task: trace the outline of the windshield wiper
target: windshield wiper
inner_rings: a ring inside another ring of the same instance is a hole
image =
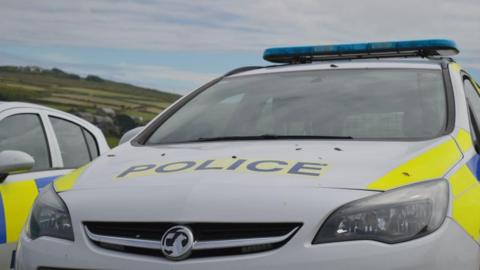
[[[220,141],[224,141],[247,140],[271,140],[292,139],[311,139],[316,140],[314,139],[321,140],[351,140],[355,138],[348,136],[320,136],[298,135],[281,135],[263,134],[265,135],[251,136],[233,136],[213,137],[199,138],[196,140],[192,140],[192,142],[197,142]]]

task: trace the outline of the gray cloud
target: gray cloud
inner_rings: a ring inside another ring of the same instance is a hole
[[[265,47],[289,45],[318,44],[342,42],[376,41],[425,38],[450,38],[459,42],[462,52],[459,58],[466,67],[480,69],[480,2],[476,0],[406,0],[402,1],[382,0],[254,0],[232,1],[204,0],[200,1],[182,0],[136,0],[89,0],[75,1],[53,0],[38,1],[0,0],[0,41],[36,45],[59,45],[88,47],[140,49],[158,51],[190,51],[261,52]],[[130,65],[123,68],[141,76],[136,70],[142,70],[148,74],[158,71],[168,72],[172,78],[181,78],[185,71],[153,66],[134,67]],[[189,73],[189,78],[205,78],[211,75]],[[54,59],[60,61],[59,56],[49,55]]]
[[[451,1],[447,0],[397,1],[364,0],[360,1],[310,0],[278,1],[273,0],[217,1],[213,0],[195,1],[180,0],[176,1],[138,1],[116,0],[106,1],[96,0],[66,1],[60,0],[32,1],[3,0],[0,11],[0,35],[2,40],[22,42],[63,45],[133,48],[156,50],[260,50],[267,46],[296,44],[415,38],[446,37],[456,39],[465,49],[479,48],[480,32],[480,5],[477,0]]]

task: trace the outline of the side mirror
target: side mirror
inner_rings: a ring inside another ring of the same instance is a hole
[[[119,145],[124,143],[128,141],[134,137],[141,132],[144,128],[144,126],[140,126],[140,127],[135,128],[126,132],[121,138],[119,142]]]
[[[0,152],[0,180],[2,175],[5,176],[11,173],[16,172],[23,171],[27,171],[32,169],[35,163],[34,158],[28,154],[20,151],[7,150]]]

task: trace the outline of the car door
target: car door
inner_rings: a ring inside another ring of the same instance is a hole
[[[11,265],[13,255],[18,238],[29,213],[30,208],[40,189],[52,181],[57,177],[66,173],[70,170],[61,169],[59,158],[51,151],[54,148],[50,132],[46,129],[45,122],[45,118],[40,111],[27,108],[17,108],[0,112],[0,152],[7,150],[15,150],[25,152],[34,158],[35,164],[32,169],[27,172],[20,172],[2,176],[0,186],[0,269],[8,269]]]
[[[0,112],[0,152],[7,150],[21,151],[28,154],[34,158],[35,164],[32,169],[26,172],[18,172],[0,176],[0,269],[7,269],[13,266],[16,243],[35,199],[41,189],[59,177],[89,162],[106,150],[103,135],[99,135],[97,130],[93,130],[89,126],[76,123],[82,121],[68,115],[52,111],[33,108],[16,108]]]
[[[475,155],[467,162],[474,176],[478,182],[472,184],[459,195],[455,198],[454,205],[458,213],[467,213],[463,217],[461,225],[466,228],[478,243],[480,243],[480,163],[480,146],[479,142],[480,136],[480,89],[471,77],[464,73],[463,76],[463,83],[465,94],[469,108],[470,120],[472,131],[471,133],[473,142],[475,146]]]

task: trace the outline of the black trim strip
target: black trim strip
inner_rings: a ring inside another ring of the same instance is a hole
[[[441,66],[442,68],[443,77],[444,81],[444,86],[446,91],[447,111],[447,120],[444,135],[447,135],[453,132],[455,125],[455,120],[456,114],[455,109],[455,103],[454,92],[449,70],[448,66],[449,62],[442,62]]]
[[[237,68],[226,73],[224,76],[225,77],[240,73],[248,71],[253,70],[264,68],[263,66],[247,66],[243,67]]]
[[[93,156],[91,152],[91,150],[89,146],[87,138],[86,139],[85,129],[81,128],[82,135],[86,146],[87,146],[87,149],[89,156],[91,162],[93,160]]]

